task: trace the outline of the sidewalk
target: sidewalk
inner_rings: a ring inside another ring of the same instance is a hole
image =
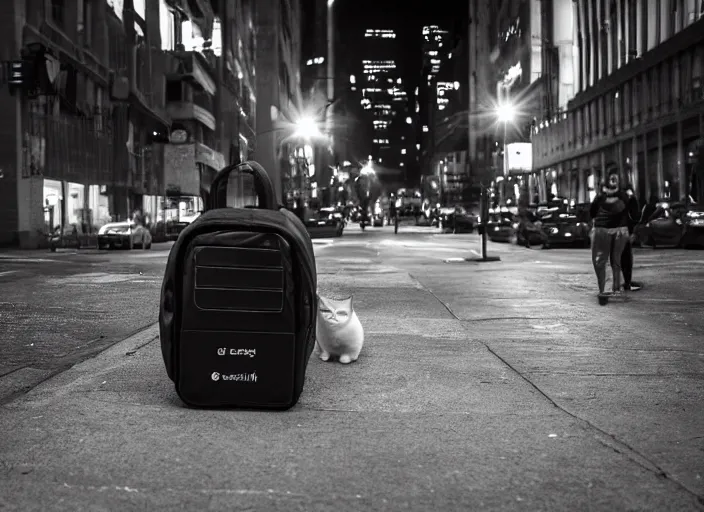
[[[284,413],[192,410],[183,407],[164,371],[155,326],[54,378],[0,411],[0,459],[5,470],[0,481],[0,508],[27,510],[260,510],[264,511],[359,510],[467,511],[482,510],[698,510],[693,499],[669,481],[627,460],[613,441],[555,407],[469,332],[430,291],[404,271],[359,261],[344,266],[320,264],[319,292],[342,297],[351,292],[366,331],[366,344],[358,362],[348,366],[311,359],[304,393],[297,407]],[[476,314],[491,317],[491,305]]]

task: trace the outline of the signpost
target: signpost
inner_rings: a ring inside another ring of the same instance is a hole
[[[481,186],[480,205],[480,221],[478,225],[481,236],[481,253],[478,257],[472,258],[465,258],[465,261],[478,262],[496,262],[501,260],[499,256],[488,256],[487,251],[488,229],[487,224],[489,213],[489,189],[482,182]]]

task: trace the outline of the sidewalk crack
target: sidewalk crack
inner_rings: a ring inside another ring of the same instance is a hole
[[[584,429],[593,433],[598,442],[620,454],[649,472],[662,479],[668,480],[695,499],[699,507],[704,507],[704,496],[689,488],[653,461],[633,447],[589,421],[568,410],[560,405],[524,374],[494,350],[485,342],[478,340],[476,341],[482,345],[495,357],[531,387],[553,406],[582,425]],[[434,297],[448,312],[464,326],[464,322],[456,315],[449,305],[442,300],[430,289],[409,273],[409,275]]]

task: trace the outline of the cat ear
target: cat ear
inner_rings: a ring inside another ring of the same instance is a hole
[[[351,309],[352,309],[353,301],[353,297],[351,294],[351,296],[347,298],[342,301],[345,304],[349,304],[350,308]]]

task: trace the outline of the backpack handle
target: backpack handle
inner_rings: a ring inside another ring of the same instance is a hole
[[[275,197],[275,190],[272,182],[268,174],[260,164],[254,161],[248,161],[238,164],[228,166],[219,171],[213,180],[210,189],[210,195],[207,208],[209,210],[227,207],[227,186],[230,175],[233,171],[241,172],[253,176],[254,182],[254,188],[259,200],[259,208],[263,209],[278,210],[278,203]]]

